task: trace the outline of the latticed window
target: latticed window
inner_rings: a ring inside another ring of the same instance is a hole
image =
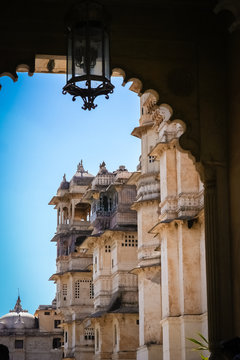
[[[89,294],[90,299],[93,299],[94,297],[94,285],[92,281],[90,281],[90,285]]]
[[[133,235],[125,235],[125,240],[124,244],[122,241],[122,247],[125,247],[123,246],[128,247],[126,246],[131,247],[135,247],[133,246],[137,247],[138,246],[138,242],[137,238]]]
[[[75,281],[75,297],[76,299],[80,298],[80,280],[76,280],[78,281]]]
[[[148,156],[149,163],[153,163],[155,161],[155,157],[153,156]]]
[[[62,287],[62,291],[63,299],[66,300],[67,294],[67,284],[63,284]]]
[[[62,291],[63,296],[67,296],[67,284],[63,284]]]
[[[85,340],[94,340],[94,329],[92,328],[88,328],[84,330],[84,336]]]
[[[105,252],[111,252],[111,246],[109,245],[105,245]]]

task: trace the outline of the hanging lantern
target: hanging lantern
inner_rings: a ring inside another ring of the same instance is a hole
[[[110,81],[109,38],[106,29],[104,18],[103,5],[90,0],[84,1],[78,5],[77,9],[73,9],[72,20],[68,23],[67,46],[67,82],[63,89],[63,94],[68,93],[74,97],[72,99],[74,102],[79,95],[83,100],[83,110],[90,110],[96,108],[94,101],[97,96],[104,94],[107,100],[109,97],[109,93],[112,93],[114,88]]]

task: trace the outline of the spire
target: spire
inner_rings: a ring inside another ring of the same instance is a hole
[[[18,296],[15,306],[13,310],[10,310],[10,312],[16,312],[18,313],[23,312],[22,306],[21,305],[21,301],[19,293],[19,288],[18,290]]]
[[[66,182],[66,174],[64,173],[62,182]]]
[[[77,172],[81,172],[81,173],[85,172],[83,165],[83,161],[81,160],[77,167]]]
[[[100,166],[100,169],[102,169],[106,167],[106,163],[104,161],[100,164],[99,168]]]

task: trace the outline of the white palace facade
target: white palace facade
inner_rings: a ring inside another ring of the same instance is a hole
[[[101,360],[105,359],[120,360],[173,360],[177,359],[190,360],[199,359],[199,353],[191,351],[192,345],[188,338],[196,337],[199,332],[207,337],[207,316],[203,192],[203,186],[192,159],[180,149],[178,139],[184,131],[184,125],[179,121],[171,119],[172,111],[169,105],[156,106],[152,96],[144,94],[141,98],[141,114],[138,127],[133,130],[132,135],[140,139],[141,143],[140,163],[136,172],[129,172],[123,165],[113,172],[109,172],[104,161],[100,166],[98,174],[94,177],[85,170],[82,161],[78,164],[77,171],[69,182],[64,176],[56,195],[50,201],[57,211],[57,231],[52,240],[57,244],[56,273],[49,278],[57,284],[56,309],[62,320],[61,326],[64,332],[64,359],[69,360]]]

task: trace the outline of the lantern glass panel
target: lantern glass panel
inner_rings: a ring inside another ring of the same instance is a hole
[[[105,72],[105,76],[109,81],[110,79],[110,70],[109,53],[109,38],[107,33],[105,31],[104,34],[104,60]]]
[[[102,30],[101,28],[94,27],[90,27],[89,30],[89,38],[90,42],[89,47],[89,56],[90,74],[93,75],[101,76],[103,75],[102,68]]]
[[[86,39],[84,35],[85,30],[84,27],[82,27],[75,32],[73,48],[74,54],[74,76],[82,76],[87,74],[87,67],[86,46]]]
[[[68,42],[68,46],[67,63],[67,83],[72,77],[72,39],[70,33],[69,35]]]

